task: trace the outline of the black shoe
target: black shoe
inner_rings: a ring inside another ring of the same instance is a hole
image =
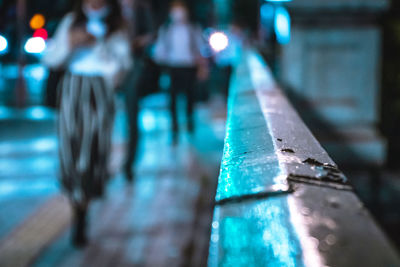
[[[74,222],[72,236],[72,244],[77,248],[82,248],[86,246],[88,242],[87,236],[86,233],[87,223],[86,219],[87,215],[87,210],[83,208],[76,206],[74,208]]]

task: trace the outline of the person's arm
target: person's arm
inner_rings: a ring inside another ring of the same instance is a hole
[[[194,27],[193,25],[194,37],[195,44],[199,55],[202,57],[204,56],[205,52],[209,49],[208,44],[203,35],[201,27],[199,25],[195,25]]]
[[[203,36],[201,27],[197,25],[193,26],[193,31],[195,46],[196,51],[197,49],[196,60],[198,69],[197,70],[197,77],[200,81],[204,81],[208,79],[210,70],[209,69],[209,64],[208,59],[204,56],[206,53],[207,48],[208,50],[208,44],[204,38]]]
[[[165,26],[162,26],[159,31],[158,34],[154,47],[153,54],[153,60],[159,64],[165,64],[167,60],[167,49],[166,38],[167,40],[166,31],[167,31]]]
[[[43,64],[51,68],[57,69],[63,66],[69,56],[71,51],[70,40],[69,32],[73,22],[74,18],[73,14],[68,14],[63,18],[58,27],[54,36],[49,42],[48,46],[45,51],[42,60]]]
[[[81,46],[93,44],[96,40],[94,36],[88,33],[85,27],[76,27],[72,28],[74,18],[73,14],[67,14],[61,22],[54,36],[50,42],[48,47],[45,52],[42,62],[47,66],[54,69],[58,69],[62,67],[67,61],[73,50]]]

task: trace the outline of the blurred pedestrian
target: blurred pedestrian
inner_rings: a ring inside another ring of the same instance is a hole
[[[123,74],[131,66],[130,45],[118,2],[114,0],[78,0],[73,12],[65,16],[59,26],[44,56],[43,60],[46,65],[52,68],[64,66],[66,73],[60,83],[60,109],[58,123],[61,181],[70,198],[74,212],[74,229],[72,237],[73,244],[77,246],[85,245],[87,241],[86,232],[87,209],[91,200],[102,195],[105,183],[109,176],[108,161],[111,150],[111,137],[114,114],[114,90],[121,79]]]
[[[149,1],[141,0],[121,0],[123,14],[127,22],[130,36],[133,60],[135,64],[131,69],[129,74],[123,85],[125,93],[125,102],[128,120],[128,128],[129,138],[127,151],[127,155],[124,168],[125,176],[130,183],[134,180],[134,174],[132,168],[136,158],[139,135],[139,102],[142,97],[153,92],[157,91],[158,85],[158,78],[160,74],[160,70],[151,59],[149,55],[151,45],[155,37],[155,29],[152,8]]]
[[[218,38],[215,38],[214,42],[211,42],[211,46],[214,52],[214,60],[216,64],[216,72],[219,78],[218,81],[217,86],[222,92],[226,99],[228,98],[231,77],[233,70],[234,66],[237,65],[241,57],[242,48],[244,41],[243,30],[238,26],[233,24],[224,32],[218,32],[213,34],[214,36],[218,36]],[[222,43],[224,47],[220,47]],[[226,39],[226,45],[225,42],[225,37]]]
[[[190,133],[194,132],[194,108],[195,86],[198,79],[203,79],[207,77],[206,62],[201,54],[205,45],[200,27],[191,22],[187,5],[181,1],[173,1],[170,8],[169,16],[169,20],[160,28],[154,50],[154,58],[160,64],[167,67],[170,77],[171,82],[170,89],[170,110],[172,117],[172,140],[175,145],[178,141],[178,127],[177,104],[177,96],[179,92],[183,92],[186,97],[187,106],[186,108],[187,126]]]

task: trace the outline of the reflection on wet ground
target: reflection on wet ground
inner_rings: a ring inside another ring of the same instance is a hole
[[[143,101],[141,111],[141,137],[137,167],[137,177],[133,185],[127,184],[119,171],[125,154],[126,130],[124,111],[120,110],[117,115],[114,134],[114,145],[111,166],[115,175],[109,184],[106,197],[94,203],[90,215],[91,226],[90,231],[91,242],[87,248],[81,251],[73,249],[70,245],[68,226],[70,215],[68,201],[61,195],[57,179],[57,140],[55,134],[55,115],[42,108],[31,109],[22,113],[7,109],[0,109],[0,205],[4,212],[0,213],[0,256],[8,255],[4,262],[19,264],[32,264],[36,266],[176,266],[184,264],[191,266],[204,266],[208,249],[209,233],[211,225],[212,208],[223,145],[225,118],[224,102],[218,99],[208,104],[199,105],[196,118],[197,126],[195,134],[191,136],[185,131],[181,132],[179,146],[171,146],[170,123],[166,98],[163,94],[153,96]],[[185,124],[182,117],[182,129]]]

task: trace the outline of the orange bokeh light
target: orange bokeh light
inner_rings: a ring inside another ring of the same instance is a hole
[[[45,17],[41,14],[36,14],[31,18],[30,23],[30,27],[34,30],[36,30],[42,28],[45,24]]]

